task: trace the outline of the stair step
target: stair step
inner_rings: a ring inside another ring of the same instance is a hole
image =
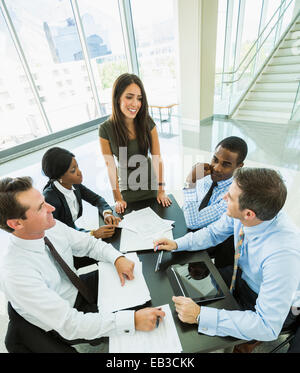
[[[296,94],[295,92],[286,92],[266,91],[260,91],[252,90],[247,94],[247,99],[252,100],[256,100],[279,102],[294,102],[294,101]]]
[[[276,53],[276,56],[293,56],[298,55],[294,52],[298,50],[298,48],[279,48]]]
[[[268,65],[265,71],[265,73],[298,73],[300,78],[300,65],[299,63],[289,64],[285,64],[273,65],[272,63]]]
[[[266,81],[268,82],[261,81],[257,81],[253,89],[254,90],[267,90],[284,92],[288,92],[292,91],[296,92],[299,83],[297,81],[293,80],[294,81],[284,82],[274,82]]]
[[[238,111],[238,115],[249,116],[247,115],[252,116],[268,118],[273,118],[284,119],[289,120],[291,113],[289,112],[281,111],[267,110],[262,108],[258,108],[255,110],[250,109],[245,109],[241,107]]]
[[[266,118],[266,117],[250,115],[246,116],[239,114],[235,116],[232,118],[236,120],[249,121],[261,122],[274,123],[284,124],[288,123],[288,120],[284,119],[276,118],[270,118],[272,117]]]
[[[298,49],[299,47],[299,39],[295,38],[297,39],[284,39],[286,40],[282,43],[280,48],[293,48]]]
[[[294,26],[292,31],[300,31],[300,23],[296,23]]]
[[[243,103],[241,107],[241,109],[260,110],[272,111],[276,112],[280,110],[281,111],[290,113],[292,110],[294,103],[293,101],[283,101],[285,100],[280,101],[262,100],[254,100],[250,98],[250,99],[247,98]]]
[[[273,65],[280,65],[284,64],[288,65],[293,64],[300,64],[300,55],[293,55],[291,56],[275,56],[271,59],[270,64]],[[299,46],[299,50],[300,52],[300,48]]]
[[[261,78],[260,81],[267,82],[271,82],[269,81],[276,82],[292,82],[300,79],[300,73],[281,72],[281,73],[266,72],[261,74]]]
[[[288,37],[289,39],[292,34],[292,38],[300,38],[300,30],[298,29],[298,25],[297,28],[290,31]]]

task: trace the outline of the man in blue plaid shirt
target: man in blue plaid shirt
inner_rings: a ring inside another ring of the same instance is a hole
[[[183,190],[184,196],[184,201],[183,210],[187,226],[190,230],[196,230],[205,227],[219,219],[226,212],[227,204],[223,197],[227,192],[233,180],[232,176],[235,169],[242,167],[248,151],[246,142],[240,138],[235,136],[231,136],[224,139],[217,144],[213,157],[210,164],[204,163],[198,163],[192,169],[186,180],[185,186]],[[209,252],[213,254],[216,250],[217,256],[215,263],[218,268],[231,264],[233,260],[233,239],[230,238],[220,245],[224,246],[224,250],[212,248]]]

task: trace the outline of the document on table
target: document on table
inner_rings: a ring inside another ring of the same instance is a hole
[[[120,250],[123,254],[124,253],[133,251],[148,250],[154,249],[153,240],[163,237],[173,240],[173,235],[172,230],[159,232],[149,237],[142,236],[140,233],[136,233],[125,229],[121,231]]]
[[[150,293],[142,272],[142,264],[139,260],[136,253],[131,253],[124,256],[129,259],[135,262],[134,273],[134,280],[125,280],[125,285],[121,286],[120,278],[116,270],[115,266],[110,263],[102,262],[98,264],[99,270],[98,305],[99,313],[113,312],[133,307],[144,304],[151,299]]]
[[[109,337],[109,353],[178,353],[182,351],[182,347],[175,325],[169,305],[167,304],[160,307],[166,314],[163,320],[159,324],[159,326],[150,332],[136,331],[134,335],[121,335]]]
[[[124,216],[124,218],[120,224],[122,228],[120,244],[120,251],[124,252],[153,249],[153,241],[158,238],[165,237],[169,239],[173,239],[172,229],[174,221],[160,218],[150,207],[149,207],[136,211],[134,211],[129,214]]]
[[[159,232],[163,230],[167,230],[171,228],[174,221],[165,219],[163,219],[159,216],[149,207],[136,211],[134,211],[124,216],[123,220],[119,223],[119,227],[131,230],[146,235],[152,234],[156,232]]]

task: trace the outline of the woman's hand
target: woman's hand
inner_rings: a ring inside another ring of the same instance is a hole
[[[118,226],[118,225],[121,220],[120,218],[115,216],[111,213],[106,213],[104,216],[104,220],[105,224],[110,225]]]
[[[119,199],[121,200],[116,200],[115,210],[118,214],[122,213],[120,214],[124,213],[125,210],[127,206],[126,200],[125,202],[123,199]]]
[[[100,227],[97,230],[93,230],[93,236],[98,239],[101,238],[101,239],[106,238],[112,237],[115,232],[115,226],[113,225],[104,225]]]
[[[173,203],[172,202],[168,196],[166,195],[165,191],[159,190],[157,194],[157,199],[158,203],[164,205],[162,206],[167,207],[169,206]]]

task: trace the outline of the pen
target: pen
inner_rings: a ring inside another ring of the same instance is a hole
[[[161,251],[158,256],[157,262],[155,268],[155,272],[157,272],[159,270],[162,259],[163,253],[163,251]]]
[[[159,324],[160,317],[158,316],[156,320],[156,328],[158,328]]]

